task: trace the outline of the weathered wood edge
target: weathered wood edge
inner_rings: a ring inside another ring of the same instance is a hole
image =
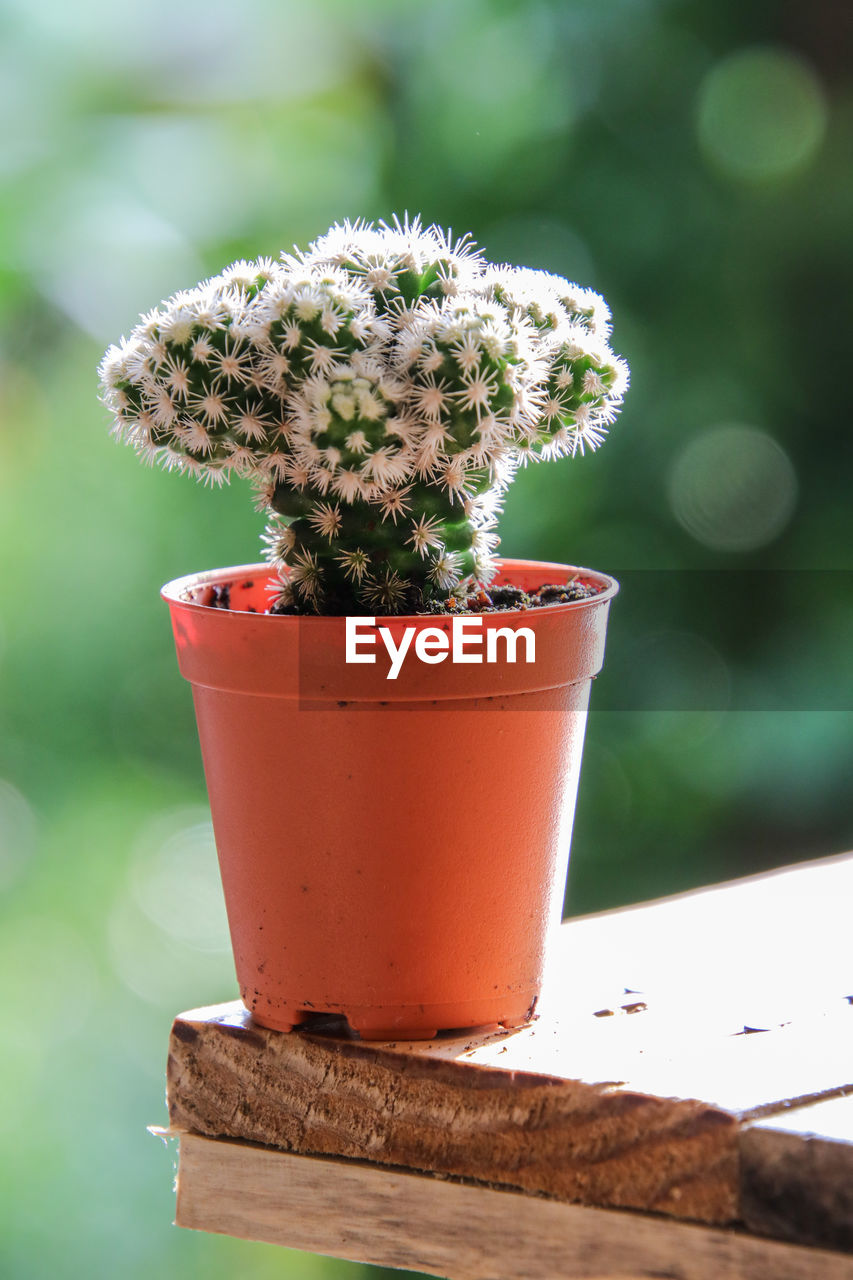
[[[741,1216],[749,1230],[783,1240],[818,1244],[853,1253],[853,1093],[788,1112],[745,1127],[740,1135],[741,1187]]]
[[[757,1110],[764,1119],[750,1125],[754,1112],[740,1116],[690,1098],[647,1096],[636,1090],[489,1067],[300,1032],[284,1036],[253,1025],[246,1014],[216,1018],[216,1007],[180,1016],[174,1024],[168,1067],[168,1097],[171,1126],[205,1135],[253,1141],[294,1153],[340,1156],[395,1168],[454,1176],[584,1204],[655,1211],[712,1224],[744,1222],[753,1230],[777,1238],[844,1249],[853,1248],[853,1144],[773,1134],[773,1112],[780,1127],[802,1113],[806,1127],[815,1108],[796,1108],[784,1097]],[[755,1036],[735,1042],[762,1063],[771,1038]]]
[[[358,1162],[288,1154],[242,1142],[181,1134],[175,1223],[182,1227],[225,1234],[378,1265],[421,1271],[453,1280],[587,1280],[767,1280],[853,1280],[853,1257],[754,1237],[736,1230],[704,1227],[645,1214],[564,1204],[516,1192],[454,1183],[413,1173],[379,1169]]]
[[[656,1211],[710,1223],[727,1223],[739,1218],[738,1122],[731,1114],[692,1099],[655,1097],[628,1089],[409,1054],[386,1047],[298,1033],[282,1035],[245,1023],[213,1020],[190,1013],[175,1020],[166,1072],[170,1126],[204,1135],[258,1142],[287,1152],[366,1159],[375,1164],[477,1180],[572,1202]]]

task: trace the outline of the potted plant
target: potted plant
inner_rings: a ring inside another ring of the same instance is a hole
[[[620,405],[628,370],[608,347],[609,313],[599,296],[547,273],[489,264],[466,238],[454,244],[440,229],[396,222],[335,226],[303,252],[236,264],[143,317],[128,339],[108,350],[100,368],[102,394],[120,435],[144,457],[214,484],[247,475],[266,516],[267,562],[197,574],[166,586],[181,670],[191,680],[241,993],[259,1023],[286,1031],[320,1013],[343,1015],[364,1038],[428,1037],[445,1028],[525,1021],[536,1004],[548,932],[559,921],[590,681],[601,667],[607,607],[618,586],[605,575],[569,566],[495,559],[495,525],[503,494],[520,465],[596,448]]]

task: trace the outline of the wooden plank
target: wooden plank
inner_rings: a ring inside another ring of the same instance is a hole
[[[671,1211],[710,1221],[728,1221],[737,1215],[736,1121],[717,1110],[688,1100],[647,1097],[611,1086],[481,1066],[300,1033],[284,1035],[253,1026],[241,1011],[220,1009],[182,1016],[174,1026],[168,1068],[169,1119],[173,1128],[246,1139],[287,1150],[368,1159],[377,1163],[467,1177],[584,1202]]]
[[[742,1136],[742,1183],[741,1214],[749,1229],[782,1239],[819,1244],[853,1252],[853,1093],[768,1118],[747,1127]]]
[[[549,995],[566,1011],[585,1003],[593,988],[609,988],[612,1008],[620,1009],[619,993],[628,986],[642,1002],[650,992],[662,1017],[677,1013],[683,1027],[700,1033],[709,1026],[733,1033],[745,1026],[772,1027],[796,1017],[816,1015],[853,995],[853,953],[850,946],[850,905],[853,900],[853,853],[805,863],[636,906],[580,918],[566,923],[551,970]],[[594,977],[588,972],[591,957],[595,963]],[[571,980],[582,974],[579,985]]]
[[[168,1073],[170,1118],[173,1128],[262,1142],[288,1151],[334,1155],[473,1179],[588,1204],[651,1210],[717,1224],[740,1218],[740,1122],[789,1109],[793,1102],[826,1098],[853,1086],[853,985],[846,919],[853,890],[853,857],[848,855],[644,906],[577,920],[564,925],[535,1024],[517,1031],[376,1046],[304,1031],[285,1036],[256,1027],[238,1002],[183,1014],[173,1026]]]
[[[562,1204],[533,1196],[448,1182],[420,1175],[313,1157],[295,1156],[241,1143],[184,1135],[181,1139],[176,1222],[180,1226],[221,1233],[406,1270],[418,1270],[453,1280],[748,1280],[853,1280],[853,1257],[750,1237],[737,1231],[713,1229],[640,1214]]]

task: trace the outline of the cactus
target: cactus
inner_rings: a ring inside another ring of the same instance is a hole
[[[279,611],[338,614],[412,613],[433,607],[494,573],[495,527],[503,495],[519,465],[596,448],[619,409],[628,368],[609,348],[609,312],[599,296],[548,273],[488,264],[467,238],[453,244],[444,232],[417,222],[336,225],[303,252],[236,264],[195,288],[178,293],[140,320],[129,339],[108,349],[100,368],[102,397],[114,417],[114,432],[134,445],[143,457],[219,485],[235,472],[251,478],[268,519],[264,542],[279,574]]]

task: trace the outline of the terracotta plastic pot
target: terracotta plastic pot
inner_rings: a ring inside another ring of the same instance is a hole
[[[429,1038],[441,1029],[524,1022],[538,997],[548,935],[560,918],[590,684],[602,665],[607,612],[619,585],[600,573],[547,562],[503,561],[499,581],[530,587],[579,575],[603,589],[589,600],[528,611],[482,615],[482,629],[528,627],[536,637],[534,662],[521,642],[514,664],[501,637],[495,644],[496,663],[422,662],[412,648],[393,681],[381,636],[358,651],[377,654],[375,664],[346,662],[346,619],[264,615],[271,569],[265,565],[242,566],[178,579],[162,589],[170,608],[181,672],[192,685],[237,972],[243,1000],[261,1025],[286,1031],[320,1013],[343,1014],[364,1039]],[[450,617],[377,618],[398,645],[407,627],[453,630]],[[229,587],[230,608],[211,607],[214,588]]]

